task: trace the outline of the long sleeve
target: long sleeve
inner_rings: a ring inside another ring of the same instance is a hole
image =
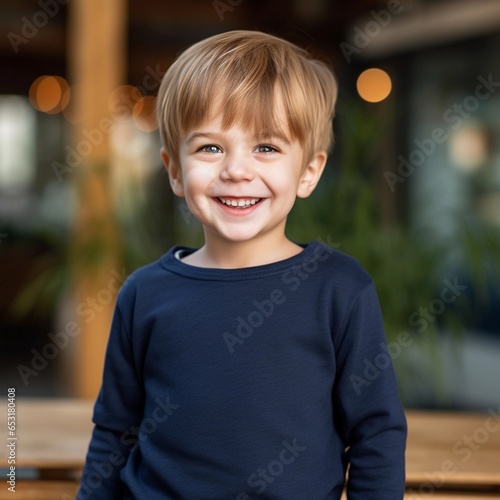
[[[334,388],[334,403],[341,426],[341,434],[347,449],[349,468],[347,486],[348,500],[400,500],[404,497],[405,474],[405,451],[407,430],[406,421],[399,397],[391,359],[387,347],[379,304],[373,284],[370,282],[357,297],[345,319],[336,354],[338,378]]]
[[[77,500],[97,499],[110,500],[124,498],[124,487],[120,478],[120,472],[130,453],[137,446],[138,432],[143,410],[143,394],[142,385],[135,366],[131,339],[118,302],[114,315],[106,355],[102,386],[94,410],[93,421],[95,425],[87,456]]]

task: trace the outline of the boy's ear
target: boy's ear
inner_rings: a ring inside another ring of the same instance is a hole
[[[316,153],[306,166],[302,174],[297,190],[297,197],[302,198],[307,198],[314,190],[320,179],[326,165],[327,155],[326,151],[321,151]]]
[[[161,148],[160,154],[163,162],[168,174],[171,187],[175,195],[182,197],[184,196],[183,182],[182,177],[182,171],[179,165],[169,157],[164,148]]]

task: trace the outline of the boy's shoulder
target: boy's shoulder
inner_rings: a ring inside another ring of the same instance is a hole
[[[355,257],[338,249],[339,245],[333,245],[327,244],[321,241],[313,241],[314,249],[313,254],[317,260],[322,262],[322,268],[325,273],[326,270],[326,277],[330,277],[336,285],[347,286],[359,289],[365,288],[368,284],[372,283],[372,278]]]
[[[138,289],[148,288],[156,283],[161,282],[165,279],[165,270],[166,272],[165,262],[181,247],[174,246],[164,254],[155,260],[139,267],[126,276],[119,293],[119,298],[123,299],[134,295]]]

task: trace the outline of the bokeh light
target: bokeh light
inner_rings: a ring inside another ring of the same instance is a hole
[[[39,111],[51,114],[56,114],[61,112],[68,106],[71,96],[68,83],[65,79],[59,76],[55,76],[43,75],[35,80],[30,87],[29,96],[30,101],[33,107]]]
[[[481,122],[470,122],[464,124],[456,130],[452,131],[448,144],[448,148],[449,156],[455,167],[467,172],[474,172],[485,166],[489,156],[489,136],[486,128]]]
[[[391,79],[387,72],[377,68],[371,68],[366,70],[358,77],[357,84],[357,89],[360,96],[366,101],[374,103],[382,101],[388,97],[392,89],[392,84]]]
[[[152,96],[145,96],[140,99],[134,106],[133,111],[133,116],[135,125],[141,130],[149,132],[156,130],[158,126],[155,116],[155,108],[156,98]]]

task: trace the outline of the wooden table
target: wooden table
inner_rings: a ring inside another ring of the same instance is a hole
[[[461,500],[500,499],[500,414],[493,412],[481,414],[440,413],[407,411],[409,430],[407,453],[407,493],[404,500],[419,500],[433,498],[444,500]],[[77,481],[83,465],[92,429],[91,417],[93,405],[91,401],[60,399],[29,399],[17,398],[17,467],[18,477],[15,497],[8,491],[4,481],[0,491],[0,499],[31,500],[67,500],[74,498],[77,487]],[[39,478],[33,481],[21,480],[19,475],[25,468],[33,468],[39,471]],[[6,412],[4,407],[0,412],[0,428],[5,432]],[[0,457],[3,468],[6,463],[7,447],[0,446]]]
[[[0,500],[65,500],[74,499],[78,486],[78,480],[84,461],[93,425],[91,421],[93,402],[74,399],[32,399],[16,398],[16,432],[17,436],[16,453],[16,491],[14,495],[6,489],[8,485],[3,481],[0,490]],[[38,471],[38,480],[25,480],[21,477],[29,468]],[[7,411],[4,406],[0,411],[0,428],[5,432]],[[0,462],[2,467],[6,466],[7,446],[0,446]]]
[[[434,492],[451,488],[471,488],[477,490],[497,490],[496,498],[500,499],[500,413],[491,410],[485,414],[426,412],[408,411],[407,416],[409,431],[406,456],[407,464],[407,488],[418,492],[425,498],[424,492]]]

